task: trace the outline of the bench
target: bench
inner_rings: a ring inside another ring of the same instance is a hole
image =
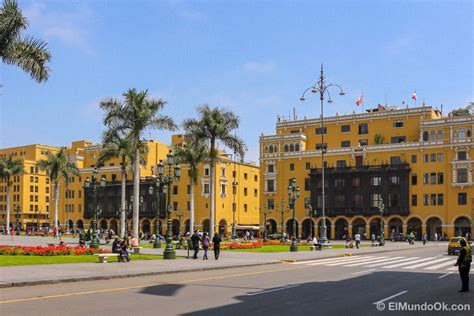
[[[374,247],[379,246],[379,242],[377,241],[372,241],[372,247]]]
[[[142,248],[143,250],[143,247],[132,247],[133,251],[135,254],[139,254]]]
[[[116,253],[104,253],[102,254],[95,254],[99,259],[99,263],[107,263],[107,259],[110,257],[117,257],[120,255]]]

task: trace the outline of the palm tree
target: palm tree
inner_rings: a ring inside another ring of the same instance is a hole
[[[194,187],[197,183],[198,169],[198,165],[203,162],[207,160],[208,156],[208,147],[206,143],[199,139],[192,139],[192,137],[186,137],[187,141],[184,146],[177,146],[174,150],[176,158],[178,163],[183,164],[189,164],[190,190],[190,234],[194,231],[195,222],[194,205]]]
[[[57,228],[59,223],[58,214],[59,188],[59,183],[62,178],[67,181],[69,174],[78,174],[78,169],[75,163],[69,160],[65,153],[65,148],[61,147],[59,151],[55,154],[48,151],[46,154],[48,159],[43,159],[38,161],[36,165],[39,169],[46,172],[48,176],[51,180],[53,184],[54,190],[54,198],[55,202],[54,207],[54,223],[53,227]]]
[[[219,154],[216,148],[217,141],[221,142],[226,146],[239,154],[243,160],[245,145],[242,139],[232,134],[232,131],[239,127],[239,117],[232,112],[221,109],[217,107],[211,109],[209,105],[198,106],[199,119],[189,119],[184,121],[183,126],[187,134],[192,136],[193,139],[207,140],[209,144],[210,182],[210,238],[212,239],[215,229],[215,181],[214,176],[216,163],[219,159]]]
[[[100,107],[106,112],[103,121],[105,126],[112,132],[124,135],[130,139],[131,145],[134,153],[133,166],[134,179],[133,188],[133,236],[138,237],[139,209],[139,192],[140,170],[140,155],[146,147],[146,143],[141,140],[146,129],[175,130],[176,125],[170,116],[160,115],[159,111],[163,109],[166,103],[160,99],[151,99],[148,94],[148,90],[137,92],[137,89],[130,89],[123,94],[124,102],[111,98],[105,100],[100,103]]]
[[[104,147],[100,155],[98,162],[98,166],[103,166],[105,161],[116,158],[119,158],[121,162],[121,199],[120,222],[120,236],[125,237],[125,226],[126,216],[125,212],[126,208],[126,183],[127,171],[129,167],[129,163],[133,160],[133,153],[134,153],[131,140],[124,135],[119,134],[112,129],[105,132],[103,136],[103,141]]]
[[[71,174],[76,176],[79,175],[79,171],[77,166],[76,164],[71,162],[68,154],[67,156],[67,167],[62,170],[61,175],[62,178],[65,182],[65,200],[66,208],[68,208],[68,200],[70,192],[69,191],[69,187],[70,179],[69,177]],[[69,225],[69,213],[70,209],[66,209],[65,211],[66,215],[66,230],[68,233],[70,228]]]
[[[10,193],[11,179],[12,177],[22,175],[24,172],[24,161],[21,159],[13,159],[12,155],[0,158],[0,178],[4,179],[6,183],[6,229],[8,230],[10,226]]]
[[[4,0],[3,7],[0,8],[0,57],[4,63],[17,65],[30,75],[34,79],[39,82],[46,81],[49,76],[49,69],[46,64],[51,60],[51,55],[46,47],[46,43],[28,36],[23,38],[20,37],[21,31],[27,28],[28,24],[27,20],[23,17],[16,0]]]

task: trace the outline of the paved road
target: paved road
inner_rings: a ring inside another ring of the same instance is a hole
[[[56,284],[4,289],[0,290],[0,310],[2,315],[56,315],[60,314],[75,315],[221,315],[374,315],[391,314],[406,315],[417,314],[404,311],[389,312],[396,302],[412,304],[448,304],[469,304],[471,311],[443,313],[419,312],[420,315],[474,315],[474,293],[457,293],[460,283],[457,273],[451,268],[455,258],[446,255],[444,247],[430,247],[425,249],[407,249],[393,252],[327,259],[317,259],[311,261],[213,271],[174,274],[111,280]],[[385,312],[377,311],[377,301],[379,308],[385,307]]]

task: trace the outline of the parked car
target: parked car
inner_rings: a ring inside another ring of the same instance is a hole
[[[391,240],[392,242],[399,241],[407,241],[409,237],[409,235],[408,234],[400,233],[402,234],[397,234],[393,236]]]
[[[471,244],[465,237],[453,237],[449,240],[448,247],[448,251],[447,249],[448,255],[458,255],[461,248],[460,242],[462,239],[465,240],[468,245]]]

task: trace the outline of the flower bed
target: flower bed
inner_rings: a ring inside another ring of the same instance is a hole
[[[221,248],[222,250],[233,249],[250,249],[261,248],[262,246],[281,245],[290,245],[291,241],[284,242],[276,240],[272,240],[262,241],[256,240],[258,241],[248,242],[235,242],[225,243],[221,244]],[[311,245],[311,243],[308,243],[305,242],[301,243],[297,243],[300,245]]]
[[[74,247],[66,246],[51,246],[47,247],[39,246],[6,246],[0,245],[0,255],[16,255],[39,256],[59,256],[68,255],[72,256],[77,255],[91,255],[97,253],[105,253],[109,251],[103,249],[97,248],[97,249],[81,247],[79,246]]]

